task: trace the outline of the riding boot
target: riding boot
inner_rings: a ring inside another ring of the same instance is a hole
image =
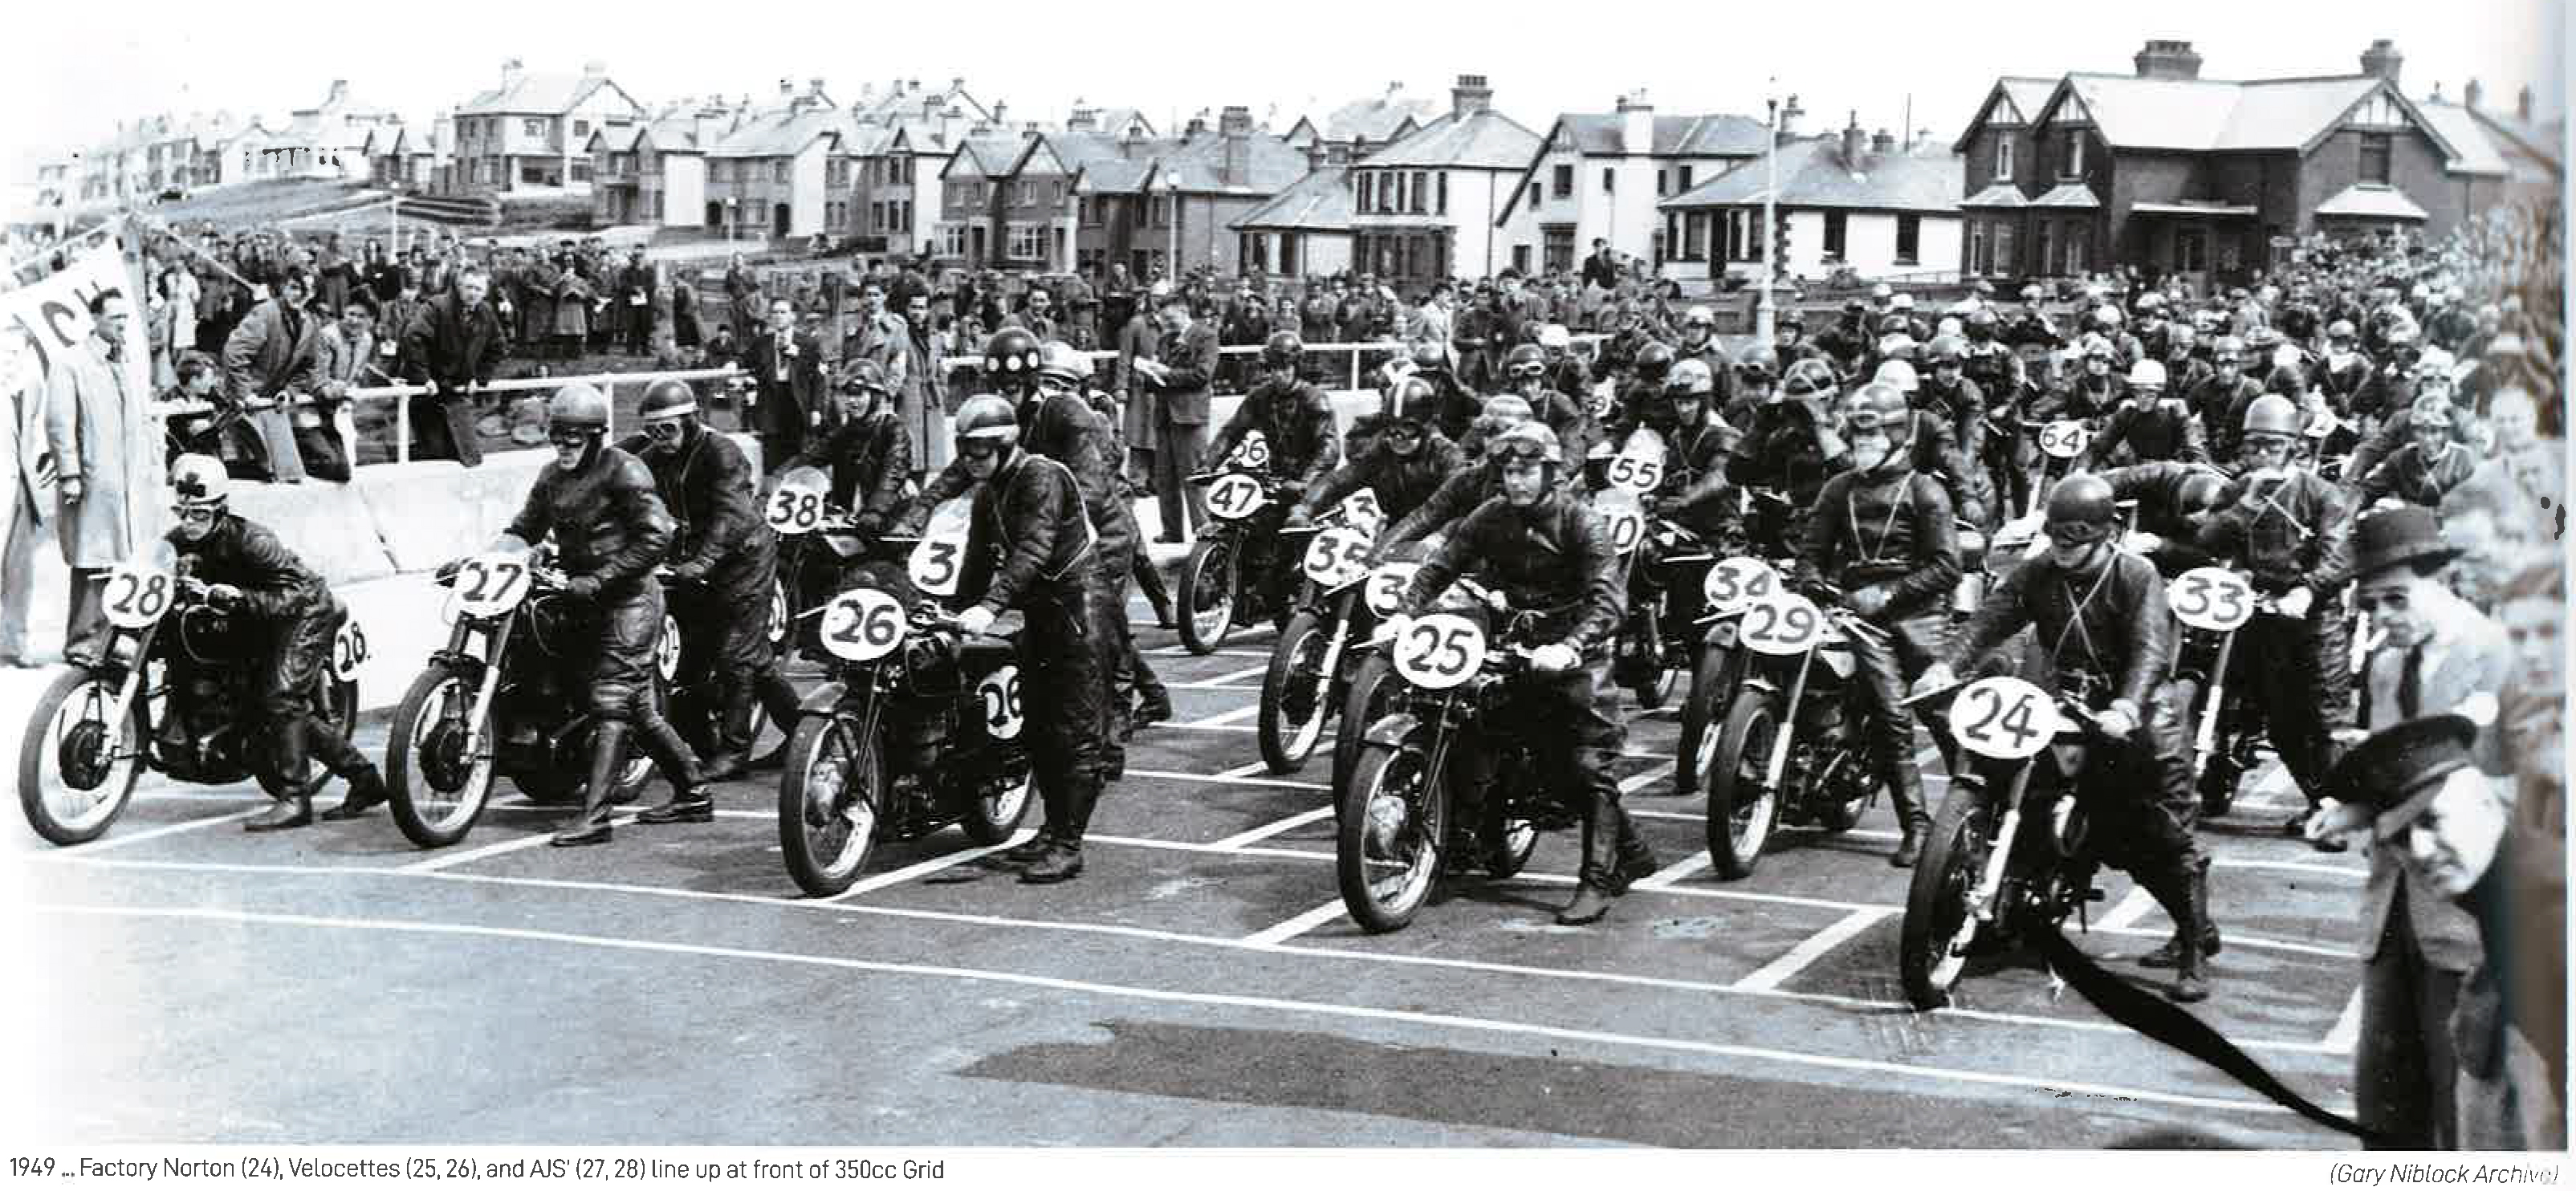
[[[1172,718],[1173,708],[1168,690],[1154,673],[1140,662],[1136,668],[1138,704],[1131,718],[1137,727],[1166,722]]]
[[[1929,818],[1924,806],[1924,794],[1919,772],[1907,756],[1888,766],[1891,799],[1902,831],[1900,839],[1890,858],[1890,865],[1902,868],[1911,868],[1919,857],[1922,839],[1929,827]],[[1894,746],[1900,752],[1911,747],[1911,741],[1901,741]]]
[[[1022,872],[1020,882],[1031,884],[1053,884],[1078,877],[1083,869],[1082,842],[1090,815],[1102,790],[1096,773],[1077,773],[1072,779],[1072,787],[1050,809],[1050,826],[1057,825],[1056,812],[1061,811],[1063,818],[1049,847]]]
[[[1619,829],[1617,835],[1617,860],[1614,875],[1614,892],[1624,895],[1635,881],[1651,876],[1661,867],[1654,853],[1636,829],[1634,819],[1623,812],[1619,815]]]
[[[2173,878],[2187,917],[2183,921],[2182,942],[2173,986],[2168,993],[2169,998],[2177,1002],[2192,1003],[2204,1000],[2211,994],[2203,972],[2205,943],[2215,932],[2207,913],[2205,868],[2186,874],[2180,874]]]
[[[707,782],[728,781],[740,776],[747,770],[747,756],[753,724],[754,700],[753,692],[747,688],[731,687],[725,693],[725,704],[718,729],[718,748],[699,762],[700,778]]]
[[[308,763],[307,743],[301,724],[278,731],[274,751],[279,786],[286,791],[269,811],[244,823],[246,832],[264,832],[303,827],[312,823],[311,786],[303,779]]]
[[[1139,553],[1139,564],[1134,569],[1135,584],[1154,611],[1159,627],[1168,629],[1176,626],[1172,600],[1159,569]]]
[[[650,715],[633,723],[639,743],[671,783],[674,793],[669,801],[639,813],[636,821],[649,824],[706,823],[714,819],[712,792],[683,739],[668,721],[658,715]]]
[[[1062,796],[1055,790],[1055,783],[1033,778],[1032,783],[1041,803],[1043,820],[1036,834],[1030,839],[998,853],[992,858],[994,863],[1006,866],[1028,866],[1052,852],[1056,835],[1065,825],[1066,819]]]
[[[2200,952],[2204,958],[2218,954],[2222,944],[2220,934],[2210,914],[2210,903],[2207,892],[2209,862],[2205,857],[2193,870],[2192,879],[2201,917]],[[2184,930],[2179,922],[2174,933],[2165,944],[2141,958],[2140,965],[2151,968],[2171,968],[2179,966]]]
[[[310,754],[320,760],[329,772],[343,779],[347,788],[343,801],[335,808],[320,815],[321,819],[338,821],[354,818],[390,799],[380,771],[338,731],[317,718],[308,716],[304,728],[305,741]]]
[[[624,766],[629,725],[624,720],[599,720],[591,728],[591,757],[582,810],[574,821],[550,839],[551,846],[568,847],[608,843],[612,834],[611,799],[619,772]]]
[[[1596,793],[1584,821],[1582,853],[1575,896],[1555,917],[1559,925],[1585,925],[1605,916],[1612,898],[1626,887],[1619,879],[1619,839],[1625,818],[1618,810],[1615,800]]]

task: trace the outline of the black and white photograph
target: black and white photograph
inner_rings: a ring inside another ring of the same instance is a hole
[[[0,156],[0,768],[19,813],[0,827],[0,1140],[12,1184],[466,1181],[521,1185],[1349,1178],[1348,1150],[1445,1182],[1902,1177],[1893,1150],[1954,1181],[1986,1150],[2009,1180],[2253,1178],[2290,1185],[2559,1181],[2567,1142],[2567,38],[2564,0],[1538,6],[568,5],[459,0],[427,7],[143,1],[14,10]],[[1653,1167],[1498,1164],[1490,1151],[1697,1151]],[[2104,1150],[2238,1152],[2223,1166],[2035,1165]]]

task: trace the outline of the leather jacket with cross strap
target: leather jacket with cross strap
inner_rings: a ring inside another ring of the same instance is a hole
[[[2141,709],[2170,670],[2174,647],[2171,615],[2167,614],[2163,581],[2153,564],[2141,556],[2104,548],[2094,566],[2070,572],[2043,555],[2015,568],[1984,600],[1947,660],[1951,670],[1967,674],[1971,663],[2027,625],[2034,629],[2034,647],[2048,659],[2061,684],[2076,674],[2106,685],[2110,699],[2126,699]]]

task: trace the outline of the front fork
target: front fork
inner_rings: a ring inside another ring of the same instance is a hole
[[[1772,753],[1765,766],[1765,790],[1779,791],[1794,743],[1798,721],[1798,714],[1815,656],[1815,651],[1812,647],[1800,655],[1799,666],[1786,699],[1782,703],[1781,719],[1775,729]]]
[[[2211,670],[2204,684],[2203,697],[2205,705],[2200,714],[2194,741],[2195,759],[2203,765],[2215,754],[2235,633],[2231,631],[2222,636],[2216,648]]]
[[[501,680],[502,660],[517,615],[514,611],[489,629],[489,650],[483,661],[483,673],[466,721],[466,736],[462,752],[467,757],[479,756],[485,743],[483,738],[490,710]],[[471,629],[460,623],[450,651],[467,657],[463,648],[465,635]]]
[[[2003,815],[1983,872],[1970,895],[1970,908],[1981,921],[1995,920],[2000,894],[2015,846],[2022,813],[2022,803],[2030,772],[2030,765],[2024,761],[2017,767],[2001,801]]]

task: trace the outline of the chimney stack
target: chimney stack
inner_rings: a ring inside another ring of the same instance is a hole
[[[2475,78],[2471,78],[2465,85],[2463,95],[2463,104],[2470,109],[2476,109],[2480,106],[2483,95],[2483,89],[2481,83]]]
[[[1785,145],[1799,139],[1798,124],[1805,113],[1798,103],[1798,97],[1792,93],[1779,111],[1776,144]]]
[[[600,78],[606,76],[606,67],[603,60],[591,60],[585,62],[583,66],[583,73],[585,78]]]
[[[330,84],[326,99],[326,105],[345,102],[348,94],[348,82],[344,79],[333,79]]]
[[[1462,119],[1489,109],[1493,92],[1485,75],[1460,74],[1452,88],[1453,114]]]
[[[1066,122],[1067,132],[1092,132],[1096,130],[1096,110],[1082,105],[1082,101],[1078,99]]]
[[[2533,93],[2531,88],[2527,84],[2518,91],[2516,107],[2517,118],[2527,124],[2532,120],[2533,110]]]
[[[1841,132],[1841,145],[1843,161],[1847,169],[1857,172],[1863,164],[1867,143],[1867,135],[1857,122],[1856,109],[1849,114],[1847,125]]]
[[[2191,80],[2197,79],[2203,58],[2191,49],[2191,42],[2178,40],[2149,40],[2133,58],[2137,77],[2148,79]]]
[[[1007,103],[1003,101],[996,101],[991,108],[991,120],[994,125],[1007,127],[1008,123],[1007,116]]]
[[[515,85],[521,77],[523,69],[522,59],[513,57],[504,60],[501,66],[501,76],[502,88],[505,90]]]
[[[1187,141],[1196,139],[1208,129],[1207,110],[1202,108],[1191,117],[1186,126],[1183,139]]]
[[[778,92],[783,97],[792,96],[794,92],[792,80],[782,76],[778,81]]]
[[[1253,122],[1248,106],[1228,105],[1220,114],[1218,129],[1223,145],[1220,180],[1226,186],[1244,186],[1249,184],[1249,143],[1252,132]]]
[[[1649,153],[1653,151],[1653,109],[1647,98],[1646,89],[1640,88],[1634,94],[1620,97],[1615,107],[1621,119],[1622,146],[1624,151],[1631,153]]]
[[[2399,83],[2403,57],[2390,39],[2382,38],[2373,40],[2370,46],[2360,57],[2361,73],[2382,79],[2393,85]]]
[[[1309,143],[1305,150],[1305,156],[1311,173],[1318,172],[1328,166],[1330,151],[1322,139],[1319,137]]]
[[[1873,154],[1884,155],[1896,152],[1897,146],[1893,134],[1888,130],[1881,128],[1876,131],[1871,139],[1870,150]]]
[[[818,97],[824,95],[824,79],[817,77],[808,79],[810,93]]]

